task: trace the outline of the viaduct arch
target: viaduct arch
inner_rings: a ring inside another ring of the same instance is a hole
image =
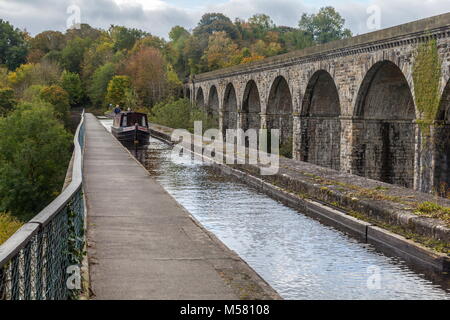
[[[345,172],[426,192],[442,189],[449,190],[450,180],[450,66],[450,13],[399,26],[266,59],[241,66],[232,67],[194,76],[185,86],[196,95],[190,99],[201,107],[202,99],[207,106],[208,113],[218,117],[220,128],[262,129],[281,129],[281,144],[292,144],[292,153],[295,160],[307,162]],[[442,92],[441,107],[431,131],[431,139],[425,138],[420,126],[421,115],[415,106],[415,96],[413,74],[415,59],[419,46],[432,40],[436,42],[439,58],[442,63],[440,92]],[[427,139],[431,141],[431,148],[424,148],[423,144]]]

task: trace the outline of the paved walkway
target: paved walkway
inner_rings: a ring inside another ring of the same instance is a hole
[[[99,299],[278,299],[278,295],[250,268],[235,254],[224,246],[219,240],[200,226],[149,174],[103,127],[92,114],[86,114],[86,146],[84,162],[85,191],[88,213],[88,252],[92,298]]]

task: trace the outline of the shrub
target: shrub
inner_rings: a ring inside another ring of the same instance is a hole
[[[13,216],[25,221],[31,218],[53,200],[60,190],[65,177],[67,166],[71,156],[71,136],[54,117],[51,108],[41,105],[26,104],[18,106],[8,117],[0,118],[0,212],[10,212]]]
[[[0,116],[4,116],[5,115],[13,109],[16,105],[16,101],[14,98],[14,91],[10,88],[0,88]]]
[[[64,71],[61,76],[61,86],[68,94],[69,98],[69,102],[72,107],[78,106],[80,104],[83,97],[83,93],[82,84],[79,75],[75,73],[67,72],[69,71]]]
[[[106,101],[108,104],[119,105],[123,106],[126,100],[125,98],[127,90],[131,90],[131,82],[129,76],[114,76],[108,85],[107,93],[106,97]]]
[[[177,129],[185,129],[193,133],[194,131],[194,121],[201,121],[203,125],[203,132],[212,128],[217,128],[217,119],[209,117],[204,111],[194,106],[192,106],[188,99],[179,99],[177,100],[172,100],[168,102],[160,102],[151,109],[150,117],[150,121],[162,125]]]
[[[23,223],[16,218],[12,216],[9,214],[4,213],[0,213],[0,245],[3,243],[15,233],[23,224]]]
[[[68,124],[69,118],[68,114],[70,109],[69,96],[67,92],[62,88],[53,84],[52,86],[48,86],[43,88],[40,93],[40,97],[43,101],[48,103],[54,107],[54,113],[55,117],[61,121],[67,126]]]
[[[87,90],[90,99],[94,106],[99,107],[105,105],[105,98],[107,93],[108,85],[111,80],[115,74],[115,66],[111,63],[107,63],[97,69],[94,73],[93,77]]]
[[[150,116],[150,121],[166,126],[177,129],[179,128],[186,129],[190,128],[191,124],[191,119],[190,114],[191,110],[190,105],[188,100],[184,99],[179,99],[181,100],[166,102],[161,102],[157,104],[152,108]]]

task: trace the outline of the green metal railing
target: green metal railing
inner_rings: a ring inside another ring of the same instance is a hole
[[[83,256],[85,220],[85,210],[83,193],[82,170],[85,126],[83,112],[80,123],[77,129],[74,140],[74,151],[72,175],[72,181],[59,196],[33,219],[27,223],[0,247],[0,300],[63,300],[75,297],[79,292],[79,288],[67,284],[74,274],[68,273],[70,266],[80,269]]]

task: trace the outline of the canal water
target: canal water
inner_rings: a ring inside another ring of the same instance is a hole
[[[373,246],[360,242],[341,232],[306,216],[301,213],[274,200],[255,189],[233,178],[220,174],[209,165],[186,154],[174,161],[171,156],[171,147],[158,140],[152,138],[148,149],[132,151],[138,159],[168,192],[211,232],[249,264],[257,272],[285,299],[450,299],[450,292],[429,281],[422,275],[415,272],[399,259],[387,256],[377,251]],[[103,120],[104,127],[110,128],[111,121]]]

